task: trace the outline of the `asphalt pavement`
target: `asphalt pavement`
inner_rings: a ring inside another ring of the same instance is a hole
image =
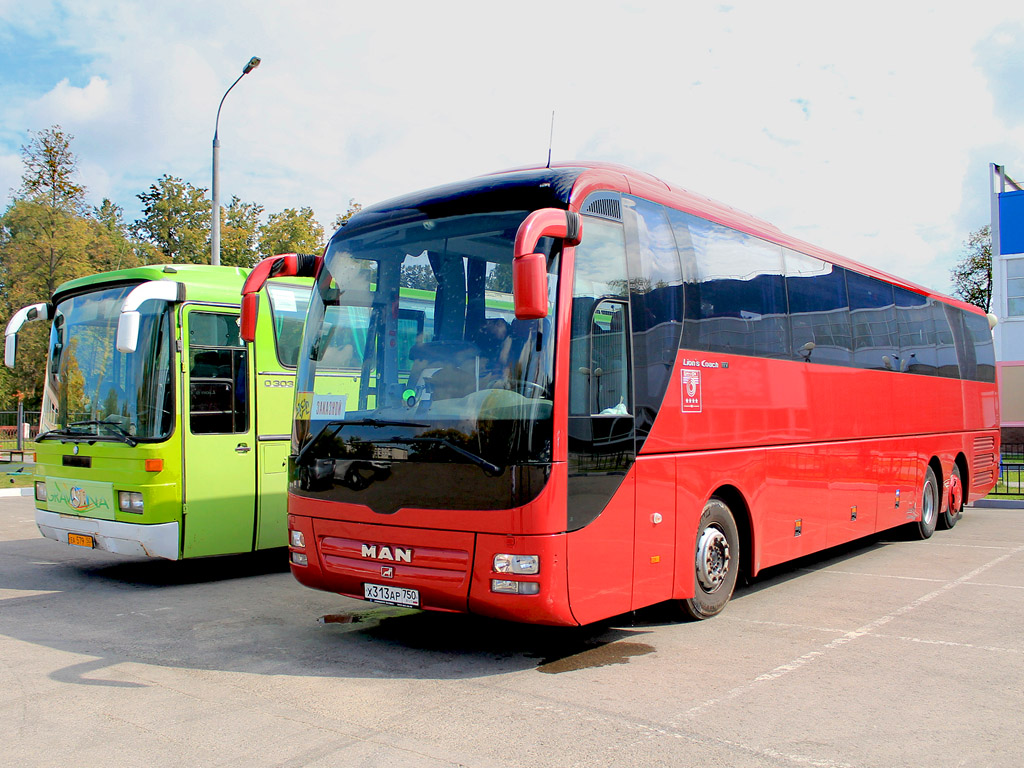
[[[580,630],[553,629],[378,606],[303,588],[288,573],[283,551],[176,563],[127,558],[61,545],[38,536],[31,497],[0,496],[0,763],[12,766],[379,766],[561,768],[568,766],[1019,766],[1024,764],[1024,511],[971,507],[957,527],[922,543],[891,533],[773,569],[739,590],[722,616],[700,623],[683,622],[674,606],[663,605]]]

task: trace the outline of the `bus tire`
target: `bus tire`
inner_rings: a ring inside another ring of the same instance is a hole
[[[921,504],[921,519],[915,523],[911,525],[911,530],[915,532],[917,538],[922,540],[930,538],[936,529],[941,502],[940,491],[935,473],[929,466],[926,473],[922,489]]]
[[[963,504],[963,484],[960,470],[958,465],[954,464],[951,475],[947,503],[938,518],[938,528],[947,530],[953,528],[962,516]]]
[[[721,612],[731,597],[737,581],[740,558],[738,529],[729,507],[721,499],[713,498],[704,506],[698,527],[695,554],[694,597],[681,601],[682,608],[693,620],[703,620],[714,616]]]

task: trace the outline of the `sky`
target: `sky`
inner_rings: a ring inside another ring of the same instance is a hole
[[[266,214],[309,205],[325,228],[356,199],[362,205],[491,171],[546,162],[550,139],[554,160],[623,163],[767,220],[794,236],[940,291],[951,291],[949,274],[970,232],[990,222],[990,162],[1024,181],[1024,4],[1018,0],[969,3],[774,1],[574,2],[353,2],[201,1],[0,0],[0,197],[5,208],[22,179],[21,149],[35,132],[58,124],[69,134],[91,205],[108,198],[123,207],[129,223],[141,215],[138,196],[165,173],[210,189],[213,128],[219,101],[252,55],[263,63],[237,84],[225,101],[219,123],[221,201],[237,197],[264,205]]]

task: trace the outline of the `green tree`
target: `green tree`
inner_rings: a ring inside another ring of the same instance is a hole
[[[54,126],[43,131],[30,133],[30,142],[21,148],[24,167],[21,185],[16,197],[0,218],[0,312],[6,320],[18,309],[29,304],[46,301],[61,282],[92,272],[86,249],[91,239],[90,222],[85,216],[85,187],[77,181],[77,161],[71,147],[72,136]],[[18,367],[0,376],[0,399],[10,403],[14,392],[24,393],[27,407],[39,407],[47,331],[43,324],[28,324],[19,337]]]
[[[261,255],[268,256],[284,253],[300,253],[317,254],[323,250],[324,228],[315,220],[312,208],[304,207],[298,210],[291,208],[269,216],[268,221],[260,228],[259,249]]]
[[[181,179],[165,174],[144,193],[137,195],[143,205],[143,217],[134,222],[133,232],[140,240],[153,246],[159,253],[161,259],[174,263],[210,263],[209,245],[211,204],[205,196],[207,190],[195,187]]]
[[[966,302],[982,308],[986,312],[990,311],[992,295],[992,245],[990,224],[971,232],[964,246],[964,253],[950,272],[954,287],[953,294]]]
[[[80,213],[84,211],[85,187],[76,181],[77,169],[77,159],[71,149],[72,135],[63,132],[58,124],[38,132],[29,131],[30,141],[21,148],[24,167],[20,192],[22,197],[46,205],[51,209],[71,213]]]
[[[264,209],[260,204],[242,202],[237,196],[233,196],[229,205],[221,210],[222,221],[221,230],[221,264],[233,266],[252,267],[259,261],[258,247],[259,241],[259,221]]]
[[[362,210],[362,205],[353,198],[349,202],[348,210],[343,214],[338,214],[332,223],[333,231],[335,231],[346,224],[351,217]]]
[[[94,271],[100,272],[133,267],[148,262],[153,249],[132,237],[124,220],[123,209],[105,197],[100,207],[93,209],[90,240],[87,246],[88,259]]]

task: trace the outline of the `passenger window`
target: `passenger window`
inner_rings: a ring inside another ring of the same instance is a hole
[[[786,287],[789,304],[793,357],[810,362],[849,366],[853,364],[850,313],[847,296],[844,270],[830,263],[787,249],[785,253],[786,273]]]
[[[669,214],[682,262],[685,284],[686,325],[681,346],[691,349],[776,358],[788,358],[789,350],[782,250],[779,246],[695,216],[670,209]]]
[[[850,307],[853,341],[854,365],[859,368],[879,370],[892,370],[895,359],[898,355],[898,341],[893,291],[892,285],[872,277],[847,270],[846,276]]]
[[[246,348],[240,338],[236,315],[196,312],[189,313],[189,359],[190,429],[193,434],[236,433],[248,431],[248,373]]]
[[[933,314],[926,297],[903,288],[895,287],[894,291],[900,352],[899,371],[927,375],[937,375],[936,336]]]

